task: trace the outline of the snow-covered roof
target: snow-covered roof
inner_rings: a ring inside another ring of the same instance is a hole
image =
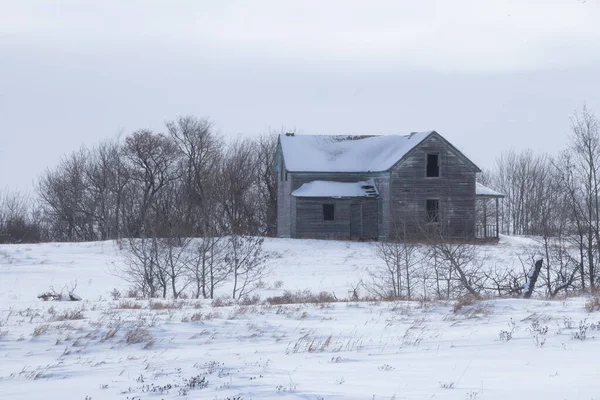
[[[379,172],[388,170],[407,153],[434,131],[426,131],[403,136],[398,135],[380,136],[331,136],[309,135],[280,135],[280,142],[287,170],[294,172]]]
[[[476,185],[476,196],[485,197],[505,197],[503,194],[496,191],[482,184],[477,182]]]
[[[296,197],[332,197],[336,198],[347,197],[377,197],[379,194],[373,180],[369,179],[370,180],[355,182],[340,182],[317,180],[305,183],[299,188],[292,192],[292,195]]]

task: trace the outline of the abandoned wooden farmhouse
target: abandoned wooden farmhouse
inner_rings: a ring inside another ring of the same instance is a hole
[[[295,238],[376,239],[423,239],[435,232],[450,238],[471,239],[493,239],[498,237],[498,201],[503,195],[476,182],[476,174],[482,171],[461,152],[434,130],[402,136],[331,136],[286,134],[279,137],[276,159],[278,178],[278,197],[277,224],[278,236]]]

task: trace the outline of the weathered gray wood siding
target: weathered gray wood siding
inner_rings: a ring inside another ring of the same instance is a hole
[[[368,239],[377,239],[379,235],[379,209],[380,199],[372,198],[361,198],[360,203],[362,207],[362,234],[361,238]]]
[[[377,198],[296,198],[296,232],[295,237],[302,238],[347,239],[352,237],[351,230],[351,208],[355,205],[360,207],[362,220],[360,238],[367,238],[372,239],[377,237],[377,228],[378,222],[377,217],[378,211]],[[335,211],[333,221],[325,221],[323,218],[323,204],[334,204]]]
[[[288,173],[286,178],[285,170],[281,171],[285,168],[285,163],[281,156],[281,150],[279,144],[276,160],[277,182],[277,235],[280,237],[292,237],[292,208],[293,208],[291,192],[292,183],[290,174]]]
[[[390,179],[390,231],[392,236],[404,234],[410,238],[424,238],[424,232],[429,231],[439,226],[449,236],[459,238],[474,238],[475,220],[475,170],[461,158],[441,140],[432,135],[409,153],[402,162],[392,168]],[[427,224],[426,199],[440,199],[440,225]],[[428,153],[439,153],[440,177],[426,177],[426,163]]]
[[[291,237],[292,234],[291,229],[291,222],[292,198],[290,189],[291,187],[291,182],[288,176],[288,181],[278,181],[277,204],[277,235],[280,237]]]
[[[380,224],[380,217],[384,213],[381,209],[381,196],[377,198],[345,198],[341,199],[323,198],[297,198],[291,195],[290,205],[291,227],[290,231],[291,237],[303,238],[308,237],[347,239],[351,237],[351,223],[350,204],[360,204],[362,212],[362,238],[377,238]],[[355,182],[375,178],[379,180],[380,176],[369,174],[315,173],[288,173],[288,180],[290,184],[290,193],[299,188],[304,184],[316,180],[328,180],[338,182]],[[322,204],[335,204],[335,221],[324,221],[322,208]],[[390,181],[386,177],[381,182]]]
[[[290,217],[291,227],[291,237],[295,238],[298,237],[297,234],[297,198],[293,196],[290,195],[291,199],[291,213]]]
[[[387,238],[389,234],[390,206],[390,173],[386,173],[373,177],[379,192],[378,207],[378,233],[377,235],[378,239],[382,240]]]

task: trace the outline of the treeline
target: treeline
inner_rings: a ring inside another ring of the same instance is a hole
[[[600,256],[600,120],[584,106],[582,110],[571,117],[571,130],[566,147],[556,155],[537,154],[530,150],[509,150],[499,157],[493,170],[487,171],[480,177],[481,182],[505,194],[506,198],[501,202],[500,213],[501,232],[510,235],[529,235],[538,237],[542,244],[545,269],[548,275],[553,268],[557,275],[558,285],[573,286],[577,284],[581,289],[597,287]]]
[[[58,165],[48,169],[41,175],[35,188],[37,198],[33,200],[24,195],[6,193],[0,197],[0,242],[75,241],[107,240],[128,237],[162,237],[219,236],[229,234],[271,236],[276,235],[276,179],[273,167],[278,135],[267,134],[254,138],[237,139],[228,141],[214,129],[208,120],[189,116],[185,116],[166,123],[164,131],[138,130],[123,139],[108,140],[92,148],[83,148],[63,158]]]
[[[488,296],[529,298],[537,294],[548,298],[595,290],[600,287],[600,120],[585,107],[572,117],[568,145],[555,155],[537,154],[530,150],[509,150],[499,157],[494,168],[478,176],[480,182],[506,195],[499,203],[499,220],[502,234],[530,236],[534,240],[523,240],[524,245],[514,249],[521,265],[508,265],[492,260],[476,243],[454,241],[446,237],[443,230],[429,233],[426,246],[403,242],[401,238],[377,243],[376,254],[384,263],[369,269],[369,275],[361,284],[372,295],[383,298],[401,299],[422,298],[450,299],[465,296],[472,298],[483,298]],[[496,220],[494,200],[482,200],[491,203],[484,206],[478,200],[478,222]],[[483,210],[487,210],[487,218],[482,217]]]
[[[20,192],[0,191],[0,243],[16,243],[25,242],[30,243],[42,241],[48,237],[44,230],[42,221],[43,217],[39,203],[33,200],[25,194]]]

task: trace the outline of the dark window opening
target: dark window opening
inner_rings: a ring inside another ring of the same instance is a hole
[[[437,199],[428,199],[427,201],[426,199],[427,217],[427,222],[434,223],[440,222],[439,221],[439,200]]]
[[[326,221],[333,221],[334,219],[334,213],[335,209],[334,204],[323,204],[323,219]]]
[[[427,159],[426,176],[429,177],[439,177],[439,155],[437,154],[427,154]]]

